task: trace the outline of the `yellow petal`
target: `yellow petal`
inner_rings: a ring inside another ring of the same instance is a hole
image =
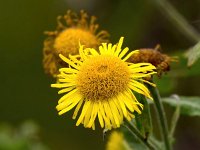
[[[156,69],[155,66],[151,65],[149,66],[142,67],[131,69],[132,74],[133,73],[142,72],[153,71],[153,69]]]
[[[114,120],[114,118],[109,107],[109,105],[107,101],[106,100],[103,104],[105,113],[106,113],[106,115],[109,119],[110,120],[113,127],[117,126],[116,125],[116,124]]]
[[[140,89],[145,92],[145,94],[150,96],[150,93],[148,89],[141,83],[134,80],[131,80],[131,83],[129,83],[136,87]]]
[[[119,118],[118,109],[117,111],[115,104],[111,101],[113,100],[109,100],[109,106],[115,121],[115,122],[118,128],[119,126],[120,128],[120,118],[119,120],[120,116]]]
[[[122,109],[122,111],[125,117],[126,115],[127,117],[127,110],[123,102],[123,99],[121,98],[121,94],[120,97],[117,99]]]
[[[104,123],[103,118],[100,111],[98,111],[98,117],[101,128],[105,127],[104,126]]]
[[[126,57],[121,60],[124,61],[125,61],[129,58],[135,53],[138,53],[139,51],[140,50],[135,50],[131,52],[126,56]]]
[[[102,102],[99,102],[99,110],[105,122],[105,127],[109,129],[111,129],[111,125],[110,121],[106,116],[103,106]]]
[[[99,54],[95,49],[91,48],[90,51],[93,56],[98,56]]]
[[[58,94],[60,94],[68,92],[74,89],[76,87],[74,86],[66,88],[65,88],[61,90],[58,91]]]
[[[79,111],[81,106],[82,106],[84,100],[82,99],[83,100],[79,101],[78,105],[77,105],[72,118],[75,119],[76,119],[76,117],[78,113],[78,111]]]
[[[79,70],[79,67],[67,58],[61,54],[59,54],[59,57],[68,64],[78,70]]]
[[[147,97],[151,96],[143,91],[144,90],[139,89],[133,85],[134,84],[129,83],[129,88],[138,93],[143,95]]]
[[[116,50],[114,54],[115,57],[116,55],[116,57],[120,54],[121,50],[121,45],[122,47],[124,37],[121,37],[118,43],[117,44]]]
[[[135,73],[131,74],[131,78],[137,78],[148,77],[153,74],[156,74],[156,72],[151,72],[149,73]]]
[[[119,58],[122,58],[125,54],[126,56],[126,54],[129,50],[129,48],[127,47],[124,49],[123,49],[119,56]]]
[[[63,72],[68,74],[71,73],[78,73],[78,70],[70,68],[62,68],[58,70],[61,72]]]
[[[95,120],[98,112],[98,103],[94,102],[93,110],[91,116],[91,118],[87,126],[87,127],[91,128],[94,123]]]
[[[85,116],[83,120],[84,127],[88,127],[87,126],[90,120],[94,106],[94,102],[92,100],[91,103],[87,110],[85,114]]]
[[[63,102],[64,100],[68,98],[72,95],[74,95],[79,92],[76,92],[79,90],[77,89],[73,89],[73,90],[61,97],[58,102],[59,103]]]
[[[64,83],[58,84],[60,83],[56,84],[51,84],[51,87],[57,88],[61,88],[68,87],[76,85],[74,82],[69,82],[71,83]]]
[[[148,63],[134,63],[136,64],[132,64],[128,66],[133,69],[134,68],[139,68],[145,66],[152,66],[152,64]]]
[[[85,116],[86,112],[89,107],[91,103],[91,101],[85,101],[85,103],[82,110],[81,114],[76,124],[77,127],[82,121]]]
[[[70,105],[75,105],[74,106],[80,101],[81,98],[82,100],[82,95],[78,94],[76,94],[71,98],[66,100],[61,103],[59,103],[56,107],[56,108],[58,111],[64,109],[64,108],[68,108],[70,106],[71,109],[71,107],[74,108]]]
[[[150,82],[146,80],[141,79],[137,79],[148,84],[154,87],[156,87],[156,84]]]

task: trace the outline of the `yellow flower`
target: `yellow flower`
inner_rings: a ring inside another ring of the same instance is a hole
[[[58,83],[50,85],[56,88],[62,88],[58,93],[67,93],[58,101],[57,110],[59,111],[59,115],[61,115],[75,107],[76,107],[74,112],[73,119],[75,119],[77,115],[79,110],[82,108],[80,115],[76,124],[77,126],[82,123],[86,128],[95,128],[95,120],[97,116],[101,127],[108,129],[120,127],[123,122],[124,117],[128,120],[134,118],[133,112],[141,113],[141,110],[143,106],[136,98],[133,92],[139,93],[145,96],[150,99],[152,99],[149,91],[142,82],[144,82],[155,85],[141,78],[146,77],[156,73],[152,70],[156,69],[152,64],[148,63],[139,63],[135,64],[126,62],[127,59],[134,53],[138,53],[137,50],[130,53],[126,55],[128,51],[128,47],[121,49],[123,41],[123,37],[119,39],[119,43],[115,45],[103,43],[99,48],[99,52],[93,48],[89,48],[83,49],[83,45],[80,45],[79,51],[79,55],[69,56],[69,59],[60,54],[61,59],[66,62],[70,66],[67,68],[61,68],[58,77]]]
[[[131,150],[131,149],[124,137],[122,133],[115,131],[113,132],[112,132],[108,140],[108,142],[106,146],[106,150]]]
[[[44,56],[43,61],[44,68],[46,73],[51,75],[54,76],[58,74],[58,68],[61,67],[65,67],[66,65],[59,59],[58,55],[61,54],[68,58],[69,54],[78,54],[79,45],[79,41],[87,47],[93,48],[97,48],[102,42],[107,42],[108,40],[108,32],[104,31],[97,32],[98,26],[95,22],[96,19],[93,15],[90,19],[87,14],[83,11],[80,12],[80,16],[73,12],[69,10],[65,16],[64,17],[60,16],[58,17],[57,21],[58,23],[56,31],[46,32],[45,32],[48,37],[47,38],[44,42],[44,46],[43,53]]]

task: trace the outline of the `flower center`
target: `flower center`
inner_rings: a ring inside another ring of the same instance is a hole
[[[78,53],[79,45],[79,40],[81,44],[86,46],[87,47],[96,48],[98,45],[98,41],[96,37],[90,32],[86,30],[75,28],[68,28],[59,34],[57,38],[56,37],[54,45],[55,51],[55,52],[58,56],[58,54],[62,54],[66,57],[68,57],[70,53],[71,54],[76,54]]]
[[[90,58],[84,62],[80,69],[79,73],[77,75],[77,88],[79,89],[80,93],[84,95],[86,99],[93,100],[107,100],[115,96],[126,89],[129,81],[130,79],[130,72],[128,67],[127,64],[120,59],[118,57],[101,55],[102,56],[97,56]]]

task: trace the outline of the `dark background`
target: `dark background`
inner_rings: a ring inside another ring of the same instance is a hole
[[[135,49],[143,47],[155,47],[156,44],[161,44],[164,53],[172,55],[179,55],[184,53],[187,49],[195,44],[195,41],[184,35],[164,14],[152,0],[84,0],[34,0],[30,1],[24,0],[9,0],[5,1],[1,0],[0,3],[0,95],[0,123],[6,122],[17,128],[23,122],[27,120],[32,120],[40,126],[40,135],[43,142],[52,150],[100,150],[104,149],[105,143],[102,133],[100,129],[93,131],[89,129],[85,129],[81,126],[75,127],[75,121],[71,119],[71,112],[59,117],[55,109],[58,97],[56,89],[50,88],[50,84],[55,82],[52,78],[47,76],[44,72],[42,65],[42,57],[43,42],[45,38],[43,32],[47,30],[54,30],[56,26],[56,17],[63,14],[69,9],[79,12],[80,9],[84,9],[91,15],[97,16],[101,29],[106,29],[111,35],[111,42],[116,43],[121,35],[125,37],[125,45],[130,47],[130,49]],[[186,69],[186,60],[181,61],[181,63],[175,64],[174,69],[184,67],[187,72],[196,72],[188,75],[184,75],[179,77],[169,74],[158,80],[158,84],[163,96],[168,96],[174,93],[187,96],[196,95],[200,95],[199,91],[200,87],[199,82],[200,68],[197,64],[189,70]],[[200,149],[200,134],[199,136],[200,123],[199,118],[195,117],[191,118],[182,116],[178,125],[176,134],[177,140],[175,146],[176,149],[189,150],[195,150]],[[181,13],[196,30],[200,32],[200,0],[195,0],[189,1],[171,0],[172,5]]]

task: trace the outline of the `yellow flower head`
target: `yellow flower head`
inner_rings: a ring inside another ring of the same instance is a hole
[[[132,52],[127,55],[128,47],[121,49],[123,41],[123,37],[119,39],[119,43],[115,45],[104,43],[100,46],[98,51],[92,48],[88,48],[84,49],[82,44],[79,49],[79,55],[71,56],[71,55],[67,58],[60,54],[61,59],[67,63],[69,67],[60,69],[60,74],[58,75],[58,79],[59,83],[53,84],[50,86],[57,88],[62,88],[58,93],[67,93],[58,101],[57,110],[59,111],[59,115],[63,114],[68,111],[75,107],[73,118],[74,120],[77,115],[79,110],[82,108],[80,115],[76,124],[77,126],[82,123],[86,128],[95,128],[95,120],[97,116],[101,127],[108,129],[120,127],[122,123],[124,118],[130,120],[134,117],[133,112],[141,113],[141,110],[143,106],[136,98],[133,92],[139,93],[145,96],[150,99],[152,98],[148,89],[144,86],[143,82],[146,82],[152,85],[153,84],[141,78],[146,77],[156,73],[154,72],[155,66],[149,63],[139,63],[135,64],[126,62],[127,59],[133,54],[138,52],[137,50]]]
[[[71,54],[78,54],[79,46],[79,41],[84,45],[86,46],[84,47],[96,48],[103,42],[107,42],[108,40],[108,32],[104,31],[97,32],[98,26],[99,25],[94,23],[96,19],[93,15],[90,19],[87,14],[83,11],[80,12],[80,16],[75,13],[74,13],[69,10],[65,16],[64,17],[60,16],[58,17],[57,21],[58,23],[56,31],[46,32],[45,32],[48,36],[46,40],[44,42],[44,47],[43,51],[44,57],[43,61],[45,72],[54,76],[58,74],[58,68],[61,67],[65,67],[66,65],[59,59],[58,55],[61,54],[67,57]]]
[[[120,132],[115,131],[113,132],[112,132],[108,140],[108,142],[106,146],[106,150],[131,150],[131,149],[124,137],[124,135]]]

